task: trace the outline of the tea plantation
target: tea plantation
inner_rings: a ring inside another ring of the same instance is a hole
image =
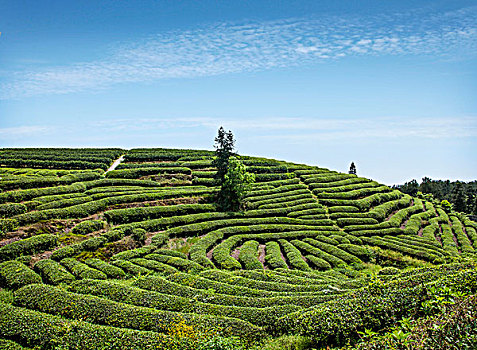
[[[477,270],[477,223],[425,196],[412,197],[366,178],[318,167],[262,158],[240,156],[241,160],[256,179],[245,199],[246,211],[221,213],[213,202],[217,190],[212,151],[177,149],[28,149],[0,149],[0,349],[379,349],[477,349]],[[113,170],[106,171],[121,156],[123,161]]]

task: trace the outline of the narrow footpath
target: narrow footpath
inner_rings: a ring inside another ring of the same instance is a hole
[[[105,173],[105,174],[113,170],[115,170],[115,168],[124,160],[124,156],[126,155],[122,155],[122,156],[115,160],[113,163]]]

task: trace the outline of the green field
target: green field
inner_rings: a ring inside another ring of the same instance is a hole
[[[213,202],[217,190],[212,162],[215,152],[179,149],[0,149],[0,349],[243,349],[418,349],[474,349],[477,345],[476,307],[477,273],[475,269],[477,245],[477,223],[423,196],[412,197],[370,179],[313,166],[255,157],[239,157],[257,179],[245,197],[246,210],[242,212],[219,212]],[[124,155],[124,159],[115,170],[105,172],[117,158]]]

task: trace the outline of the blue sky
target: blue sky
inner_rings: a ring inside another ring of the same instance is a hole
[[[82,147],[174,147],[212,149],[213,140],[219,125],[232,130],[237,139],[237,150],[243,154],[264,156],[347,171],[351,160],[357,164],[358,174],[391,184],[424,177],[469,180],[477,179],[477,6],[474,1],[157,1],[0,1],[0,147],[61,146]]]

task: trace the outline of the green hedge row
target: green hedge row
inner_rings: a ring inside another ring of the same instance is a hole
[[[330,244],[311,238],[305,238],[304,241],[318,248],[323,251],[336,257],[344,261],[349,264],[361,264],[363,263],[360,259],[353,255],[336,247],[335,245]]]
[[[191,169],[183,167],[146,167],[144,168],[138,168],[117,170],[113,170],[105,174],[107,178],[119,178],[136,179],[140,177],[150,175],[173,174],[184,174],[191,175]]]
[[[435,217],[435,213],[434,209],[430,210],[427,210],[423,212],[416,214],[411,215],[409,219],[406,223],[404,231],[405,234],[413,235],[417,235],[422,227],[424,223],[432,217]]]
[[[48,259],[38,261],[34,266],[34,270],[42,277],[43,282],[50,284],[57,285],[61,283],[68,283],[72,282],[75,278],[72,274],[67,271],[65,267],[61,266],[58,262]]]
[[[316,346],[344,345],[351,340],[359,338],[358,332],[364,332],[367,328],[376,330],[391,326],[402,318],[411,316],[426,301],[434,297],[430,290],[431,286],[444,287],[450,287],[459,291],[475,292],[477,285],[477,272],[473,269],[458,273],[445,275],[439,279],[431,274],[423,273],[411,279],[403,278],[380,284],[376,283],[357,291],[343,296],[317,306],[290,314],[278,320],[274,326],[276,333],[297,333],[310,337]]]
[[[24,214],[18,215],[14,217],[20,224],[27,224],[40,221],[41,220],[58,219],[71,218],[83,218],[103,210],[112,205],[117,204],[147,201],[157,200],[170,198],[208,194],[212,191],[206,188],[201,189],[179,190],[162,191],[153,193],[144,193],[124,195],[110,197],[82,204],[75,205],[65,208],[55,209],[51,209],[40,211],[31,212]]]
[[[231,237],[234,239],[229,241],[221,247],[219,253],[213,253],[214,259],[219,259],[221,263],[224,263],[232,268],[238,268],[239,262],[228,258],[230,250],[233,246],[238,244],[243,240],[254,239],[265,243],[270,240],[274,240],[282,238],[290,238],[315,236],[321,234],[326,234],[328,231],[320,231],[312,230],[318,228],[312,226],[277,224],[261,225],[242,226],[228,227],[209,232],[198,242],[191,247],[190,252],[190,256],[192,260],[206,267],[215,268],[206,256],[206,252],[217,242],[221,240],[225,237]]]
[[[14,260],[10,260],[12,261],[7,261],[0,264],[0,284],[3,288],[14,289],[14,290],[26,285],[34,283],[41,283],[41,277],[21,262]]]
[[[332,298],[332,295],[324,295],[317,293],[310,294],[282,295],[262,297],[254,297],[220,294],[212,290],[197,289],[183,285],[172,283],[161,277],[154,276],[147,276],[147,283],[152,288],[144,289],[111,281],[91,280],[84,280],[76,281],[69,285],[69,290],[77,293],[94,295],[107,298],[116,301],[142,306],[175,311],[188,310],[200,313],[215,313],[222,309],[221,306],[244,308],[269,308],[275,306],[295,305],[301,307],[311,306]],[[233,317],[242,318],[238,315]]]
[[[28,209],[27,208],[24,204],[18,203],[8,203],[4,204],[0,204],[0,218],[6,218],[17,215],[25,213]]]
[[[15,339],[29,346],[44,349],[51,349],[58,348],[59,343],[64,349],[85,350],[90,349],[113,350],[119,350],[142,349],[146,350],[161,349],[167,350],[177,349],[192,350],[197,348],[197,344],[186,345],[185,342],[173,337],[153,332],[148,332],[96,325],[87,322],[76,320],[69,320],[59,317],[22,308],[0,303],[0,326],[3,336]]]
[[[292,201],[275,203],[261,205],[259,209],[272,209],[285,208],[289,208],[307,204],[311,204],[316,203],[316,199],[315,199],[310,196],[311,197],[296,200]]]
[[[204,267],[197,263],[191,260],[187,260],[183,258],[166,255],[160,254],[148,254],[143,258],[150,260],[154,260],[165,264],[170,265],[180,270],[188,272],[195,273],[204,270]]]
[[[400,228],[395,227],[391,227],[389,228],[379,228],[366,230],[352,231],[350,236],[347,237],[350,239],[350,237],[354,236],[358,236],[357,238],[363,237],[363,236],[384,235],[398,235],[403,234],[403,230]]]
[[[254,202],[264,200],[272,199],[293,194],[303,193],[303,191],[307,191],[309,193],[308,189],[305,185],[301,184],[293,184],[287,185],[277,187],[273,187],[266,189],[253,189],[246,193],[245,201]]]
[[[477,250],[477,230],[476,228],[477,224],[466,217],[465,217],[463,221],[463,222],[467,235],[472,242],[473,244],[473,248]]]
[[[384,193],[390,192],[392,190],[387,186],[381,186],[377,187],[370,187],[357,189],[344,192],[320,192],[315,189],[313,192],[318,198],[319,200],[326,199],[326,200],[331,199],[346,199],[346,200],[363,198],[371,195],[379,193],[379,194]]]
[[[353,244],[348,244],[344,243],[346,244],[340,244],[336,247],[347,252],[355,256],[364,261],[369,261],[372,256],[372,252],[368,249],[365,247],[359,245]]]
[[[309,202],[314,200],[310,192],[306,191],[297,191],[303,193],[298,194],[294,194],[289,196],[282,196],[279,198],[272,199],[254,202],[251,206],[253,208],[258,208],[262,209],[280,207],[283,203],[283,206],[290,206],[289,202],[293,203],[300,200],[307,199]]]
[[[339,177],[333,181],[327,181],[325,182],[320,180],[320,178],[313,178],[313,177],[305,179],[305,183],[307,183],[310,189],[320,189],[344,186],[352,184],[363,183],[368,183],[369,181],[368,179],[359,177],[353,177],[349,178],[345,177]]]
[[[251,190],[246,193],[245,199],[251,201],[265,199],[271,199],[265,196],[273,196],[292,191],[303,189],[308,189],[305,185],[297,183],[295,184],[282,185],[277,187],[272,187],[264,189],[259,188],[257,190],[257,184],[254,184]],[[258,184],[263,186],[265,184]],[[268,183],[265,185],[269,185]]]
[[[280,224],[290,226],[294,225],[299,226],[306,226],[304,229],[324,230],[329,231],[338,230],[338,228],[330,226],[328,221],[318,221],[314,223],[298,219],[285,217],[262,217],[236,218],[210,221],[186,225],[169,229],[165,232],[171,237],[178,237],[183,236],[187,237],[201,234],[222,228],[229,228],[233,230],[234,234],[239,232],[232,227],[239,226],[246,229],[246,226],[257,225],[275,225]],[[161,230],[156,226],[148,226],[145,229],[152,232]],[[261,215],[261,214],[266,213],[266,211],[256,212]],[[251,216],[249,211],[247,215]]]
[[[181,284],[195,289],[212,290],[216,293],[240,296],[257,297],[267,297],[280,295],[276,292],[242,286],[232,285],[225,282],[216,281],[203,277],[180,272],[167,276],[165,280],[177,284]],[[136,283],[133,284],[142,288],[141,285]]]
[[[31,199],[37,197],[70,193],[82,192],[86,190],[86,186],[82,183],[76,183],[71,185],[50,187],[42,188],[36,188],[23,190],[19,190],[0,193],[0,203],[26,201]]]
[[[350,218],[340,218],[336,219],[338,226],[342,227],[356,225],[369,225],[378,224],[377,220],[373,218],[365,218],[367,217],[360,218],[352,217]]]
[[[314,188],[314,184],[330,183],[352,178],[357,177],[354,175],[350,175],[341,173],[337,173],[329,172],[330,173],[326,173],[314,175],[303,175],[304,181],[310,188]],[[366,181],[370,181],[368,180],[366,179]]]
[[[105,228],[107,223],[101,220],[88,220],[80,223],[74,226],[71,232],[74,234],[85,235]]]
[[[155,260],[151,260],[143,258],[134,258],[130,260],[128,260],[132,263],[141,267],[148,269],[148,270],[160,273],[162,275],[167,275],[171,274],[176,273],[180,270],[170,265]]]
[[[265,261],[268,266],[273,269],[282,268],[288,268],[288,267],[285,261],[283,260],[282,255],[279,244],[275,241],[268,241],[267,243],[266,241],[265,253],[266,251],[265,257]]]
[[[393,211],[404,208],[410,206],[412,201],[412,197],[407,195],[402,196],[404,197],[398,199],[389,201],[376,206],[372,208],[369,212],[369,216],[381,221],[385,220]]]
[[[10,232],[16,230],[18,227],[18,223],[16,220],[12,219],[1,219],[0,217],[0,238],[4,236],[7,232]]]
[[[168,311],[164,311],[121,303],[93,296],[68,292],[58,288],[45,285],[35,284],[21,288],[15,292],[14,301],[15,305],[26,307],[38,311],[61,316],[72,319],[87,319],[97,324],[131,329],[152,331],[160,333],[169,333],[171,325],[183,321],[187,324],[197,329],[213,331],[224,336],[239,336],[245,338],[252,338],[260,334],[260,329],[248,323],[238,319],[216,316],[199,315],[191,313],[180,313]],[[70,307],[73,303],[74,307]]]
[[[403,244],[403,242],[398,242],[390,240],[380,237],[372,236],[374,237],[363,237],[362,239],[365,243],[392,250],[400,252],[404,254],[409,255],[416,258],[421,259],[435,263],[441,263],[445,262],[444,259],[435,253],[424,248],[417,247],[413,247],[408,245]]]
[[[149,168],[153,167],[153,168],[174,167],[181,167],[183,163],[179,162],[169,162],[149,163],[145,162],[137,163],[129,163],[121,162],[116,169],[126,169],[145,168]]]
[[[463,225],[457,216],[453,215],[449,215],[449,217],[452,223],[452,230],[459,244],[459,245],[461,252],[471,253],[475,252],[472,246],[472,244],[469,240],[468,236],[464,233],[464,227]]]
[[[156,292],[143,290],[138,288],[127,286],[112,282],[95,283],[92,281],[86,281],[82,282],[76,282],[69,286],[70,290],[76,293],[98,296],[122,303],[168,311],[186,313],[192,313],[202,315],[213,315],[237,318],[258,326],[266,326],[274,322],[278,318],[288,313],[299,310],[301,308],[293,305],[273,306],[262,308],[247,306],[240,306],[212,304],[198,300],[174,295],[163,294]]]
[[[354,199],[356,200],[348,199],[330,199],[320,198],[319,202],[328,206],[354,206],[358,208],[363,211],[368,209],[372,206],[378,205],[384,202],[397,199],[404,195],[398,190],[392,190],[394,191],[383,193],[376,193],[361,199]]]
[[[35,210],[39,210],[39,211],[51,209],[62,208],[70,207],[71,206],[85,203],[89,202],[93,200],[93,198],[88,196],[79,196],[77,197],[64,199],[40,205],[35,207]]]
[[[211,204],[184,204],[180,205],[162,206],[144,207],[121,209],[115,209],[104,212],[104,215],[108,222],[115,225],[159,218],[167,216],[173,216],[184,215],[194,213],[208,212],[215,211],[215,206]]]
[[[320,262],[319,267],[323,269],[331,268],[331,266],[336,267],[346,267],[346,262],[339,258],[333,255],[323,251],[319,249],[307,242],[298,240],[292,240],[291,243],[295,246],[309,254],[313,255],[325,262]]]
[[[34,236],[28,238],[10,243],[0,248],[0,261],[3,261],[19,257],[19,256],[36,254],[53,248],[57,246],[58,240],[57,236],[52,234],[42,234]]]
[[[157,249],[157,245],[149,245],[138,248],[124,251],[123,251],[116,254],[111,257],[111,260],[121,259],[126,260],[142,257],[146,255],[151,253]]]
[[[106,277],[117,279],[126,277],[125,276],[125,274],[123,270],[104,261],[96,258],[89,258],[85,260],[85,264],[91,267],[92,268],[102,272],[108,276]]]
[[[330,194],[334,193],[347,192],[361,189],[377,187],[381,187],[382,185],[374,181],[369,181],[367,182],[361,182],[350,184],[338,186],[319,188],[315,189],[316,194],[317,193],[326,193]]]
[[[440,247],[428,242],[427,240],[422,238],[418,236],[404,235],[400,235],[396,237],[388,236],[384,238],[388,241],[396,242],[405,246],[413,247],[417,249],[425,250],[432,254],[437,255],[441,257],[446,257],[451,256],[449,253]]]
[[[451,254],[454,255],[458,255],[458,249],[456,241],[453,239],[455,238],[453,234],[452,229],[448,223],[442,223],[441,226],[441,232],[440,237],[442,242],[443,248]]]
[[[81,279],[86,279],[84,278],[93,279],[107,279],[107,275],[100,271],[90,267],[86,264],[80,262],[75,259],[71,258],[64,258],[60,263],[68,269],[76,278]]]
[[[207,270],[200,273],[200,276],[208,279],[214,281],[226,283],[230,285],[245,287],[253,289],[284,293],[293,293],[320,292],[328,286],[325,283],[321,284],[307,284],[296,282],[290,279],[288,279],[286,283],[284,283],[275,279],[257,278],[258,273],[251,275],[239,274],[232,272],[220,270]],[[173,277],[169,277],[170,280]]]
[[[245,269],[249,270],[258,269],[263,269],[263,264],[259,261],[258,256],[259,252],[258,251],[259,243],[254,240],[249,240],[244,243],[240,248],[238,259],[241,262]]]
[[[437,243],[436,235],[437,236],[439,232],[439,220],[437,217],[435,218],[430,219],[427,226],[423,227],[422,236],[423,237],[430,241],[434,241]]]
[[[93,251],[103,246],[107,243],[107,239],[104,237],[94,237],[75,244],[68,245],[59,249],[54,251],[50,258],[54,260],[59,261],[65,258],[69,258],[74,256],[84,251]]]
[[[78,161],[74,160],[64,161],[39,160],[31,159],[20,159],[4,158],[0,158],[0,164],[4,166],[18,168],[24,167],[29,168],[41,168],[64,169],[100,169],[107,170],[110,163],[96,162]]]
[[[122,269],[124,271],[128,274],[136,276],[143,275],[147,275],[152,273],[153,271],[152,270],[139,265],[133,263],[133,262],[126,260],[118,259],[116,260],[110,262],[110,263],[115,266]]]
[[[300,270],[307,271],[312,270],[309,266],[304,260],[300,251],[291,243],[283,239],[280,239],[279,242],[284,251],[286,258],[288,261],[288,265],[292,268]]]
[[[59,177],[54,176],[34,177],[21,176],[21,177],[14,180],[6,181],[0,181],[0,187],[3,191],[7,191],[21,189],[23,190],[36,188],[71,184],[77,182],[92,180],[98,179],[101,176],[99,172],[82,172],[78,173],[70,174]]]
[[[332,206],[328,208],[328,211],[330,214],[335,213],[352,213],[359,212],[359,210],[357,207],[353,206]]]

